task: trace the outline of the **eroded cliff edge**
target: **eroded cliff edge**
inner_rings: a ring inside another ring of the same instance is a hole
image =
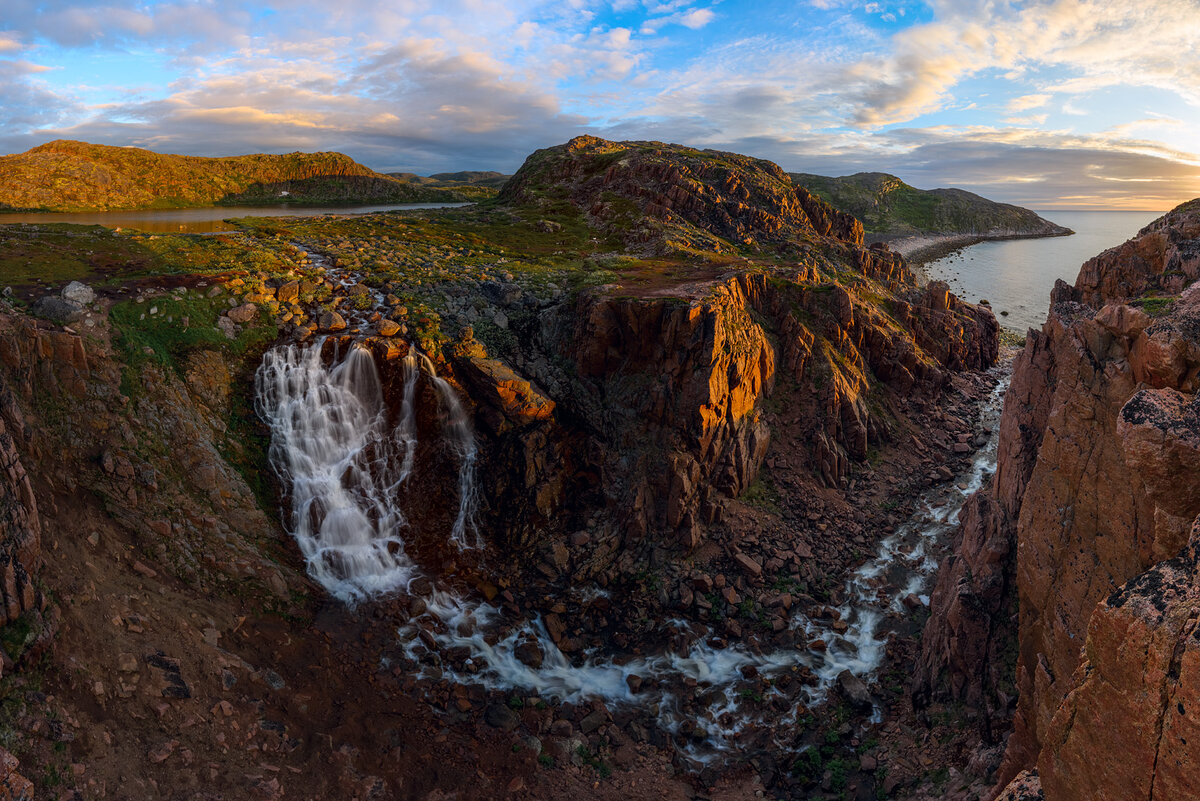
[[[1186,752],[1194,693],[1196,598],[1195,520],[1200,511],[1200,425],[1195,405],[1200,365],[1200,240],[1200,204],[1193,200],[1145,227],[1134,239],[1083,264],[1074,287],[1060,281],[1053,293],[1050,316],[1041,331],[1031,331],[1024,351],[1017,359],[1002,418],[998,468],[991,486],[973,499],[960,528],[961,546],[941,569],[914,687],[916,699],[945,694],[983,707],[1001,720],[1015,690],[1018,698],[1000,785],[1023,769],[1036,767],[1047,800],[1185,798],[1199,777]],[[1010,679],[1004,657],[1015,637],[1016,679]]]

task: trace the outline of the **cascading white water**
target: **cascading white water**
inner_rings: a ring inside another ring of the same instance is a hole
[[[403,452],[397,483],[403,483],[411,476],[415,461],[416,447],[418,443],[417,437],[415,413],[415,403],[416,383],[419,372],[415,355],[411,352],[403,359],[403,395],[400,416],[394,431],[394,436]]]
[[[326,366],[320,344],[305,348],[287,344],[267,352],[256,374],[256,410],[271,428],[270,461],[289,488],[291,499],[290,528],[306,560],[310,575],[337,597],[351,603],[406,588],[416,569],[405,553],[400,531],[407,523],[393,493],[397,480],[392,438],[387,430],[387,411],[373,358],[365,348],[355,345]]]
[[[431,361],[422,354],[421,357],[438,396],[444,418],[444,428],[450,448],[459,462],[458,485],[459,507],[451,532],[451,542],[460,549],[482,548],[477,523],[478,496],[475,479],[478,450],[473,427],[466,411],[453,388],[444,380],[438,377]]]

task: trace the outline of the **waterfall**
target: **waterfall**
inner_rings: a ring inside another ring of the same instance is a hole
[[[406,481],[412,473],[415,457],[417,442],[415,414],[415,401],[416,383],[419,372],[416,358],[411,352],[403,359],[403,395],[400,416],[393,434],[403,453],[397,481],[397,488]]]
[[[422,353],[418,355],[427,372],[436,392],[444,419],[444,428],[450,449],[459,462],[458,483],[459,506],[449,539],[461,550],[482,547],[477,525],[478,496],[475,479],[475,471],[478,455],[478,449],[472,424],[454,389],[443,379],[438,377],[432,361]]]
[[[402,532],[409,524],[401,508],[405,487],[414,470],[418,442],[416,424],[417,383],[423,363],[442,407],[446,441],[458,464],[458,508],[448,540],[460,548],[481,548],[476,519],[478,500],[475,477],[478,450],[471,421],[453,388],[436,374],[428,358],[413,351],[402,362],[403,387],[398,420],[390,429],[380,378],[371,352],[357,343],[336,354],[328,366],[322,357],[324,339],[310,346],[284,345],[267,352],[256,374],[256,410],[271,429],[270,462],[291,492],[290,530],[301,548],[311,576],[337,597],[351,603],[405,589],[418,570],[405,553]]]
[[[407,525],[391,483],[392,439],[386,430],[387,414],[378,373],[370,352],[357,344],[335,357],[332,366],[324,365],[321,343],[305,348],[287,344],[267,352],[256,374],[256,410],[271,428],[270,462],[291,492],[290,528],[306,560],[309,574],[335,596],[351,603],[406,588],[416,569],[405,553],[400,531]]]

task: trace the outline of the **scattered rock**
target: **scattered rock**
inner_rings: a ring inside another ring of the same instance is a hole
[[[511,731],[520,725],[520,717],[516,712],[505,704],[496,702],[489,705],[485,712],[485,721],[492,727],[505,731]]]
[[[257,317],[258,307],[252,303],[247,303],[234,307],[227,312],[227,317],[235,323],[244,324],[250,323]]]
[[[331,332],[341,331],[347,329],[347,324],[343,317],[338,313],[334,311],[330,311],[322,314],[319,319],[319,328],[324,331]]]
[[[868,711],[873,708],[873,701],[868,688],[861,678],[856,676],[847,669],[838,674],[837,679],[838,688],[842,694],[853,706],[861,711]]]
[[[81,305],[86,305],[94,302],[96,298],[96,294],[94,290],[88,286],[78,281],[73,281],[61,290],[61,297],[65,300]]]
[[[748,574],[755,577],[761,576],[762,572],[762,565],[755,559],[743,553],[736,553],[733,557],[734,561]]]

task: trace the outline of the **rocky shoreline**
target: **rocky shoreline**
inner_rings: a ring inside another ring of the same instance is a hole
[[[998,241],[1052,237],[1073,235],[1073,231],[1065,228],[1063,232],[1049,233],[1007,233],[982,235],[974,234],[953,234],[908,236],[896,238],[880,238],[876,240],[884,243],[892,250],[903,255],[914,268],[918,268],[927,263],[934,261],[966,247],[988,241]]]

